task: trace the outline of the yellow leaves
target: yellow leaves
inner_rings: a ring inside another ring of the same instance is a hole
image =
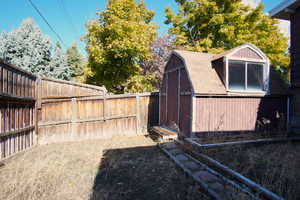
[[[141,70],[138,64],[146,60],[150,57],[150,45],[155,38],[156,34],[157,25],[151,22],[154,12],[147,10],[143,1],[137,4],[135,0],[110,0],[105,11],[96,13],[100,16],[97,21],[92,21],[87,25],[88,31],[86,36],[87,50],[89,54],[89,65],[92,72],[89,75],[89,80],[96,84],[103,85],[111,92],[121,92],[119,88],[126,83],[128,79],[140,72]]]
[[[276,25],[278,21],[270,18],[269,16],[263,13],[263,6],[262,4],[255,9],[243,5],[240,0],[201,0],[181,1],[177,0],[178,6],[178,13],[174,14],[170,8],[166,8],[166,23],[173,25],[168,32],[175,37],[175,44],[189,50],[208,52],[214,53],[233,48],[244,43],[253,43],[264,51],[270,58],[273,65],[287,66],[288,62],[288,58],[285,53],[286,53],[288,46],[287,39],[280,32]]]

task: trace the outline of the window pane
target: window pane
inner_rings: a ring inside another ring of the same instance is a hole
[[[234,61],[230,61],[229,64],[229,89],[238,90],[245,90],[245,63],[243,62]]]
[[[250,90],[263,90],[263,64],[248,63],[247,68],[247,89]]]

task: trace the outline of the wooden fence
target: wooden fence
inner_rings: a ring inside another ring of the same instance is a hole
[[[101,139],[110,138],[119,135],[131,136],[136,135],[146,134],[149,127],[158,123],[158,93],[151,93],[124,95],[108,95],[105,88],[101,87],[78,83],[47,78],[39,78],[14,66],[8,64],[0,60],[0,160],[38,144],[68,141],[79,141],[87,139]]]
[[[105,87],[101,87],[85,84],[74,82],[55,79],[49,78],[41,78],[39,81],[39,98],[46,99],[68,98],[74,97],[95,96],[102,96],[106,93],[106,89]]]
[[[36,98],[36,76],[33,75],[13,66],[8,64],[1,60],[0,61],[0,160],[8,157],[18,152],[22,151],[31,147],[37,143],[35,131],[36,129],[36,114],[35,110]]]
[[[38,139],[40,144],[52,143],[52,142],[75,141],[90,139],[105,139],[122,135],[130,136],[147,134],[148,128],[150,126],[158,123],[158,93],[144,93],[146,94],[122,95],[106,95],[95,97],[77,97],[61,99],[43,99],[39,113],[39,132]]]

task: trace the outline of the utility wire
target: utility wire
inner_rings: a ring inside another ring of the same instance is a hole
[[[62,10],[64,13],[67,19],[67,20],[71,26],[71,28],[72,28],[74,32],[76,32],[77,35],[80,35],[78,31],[78,30],[73,22],[72,18],[67,9],[66,8],[65,4],[63,0],[58,0],[62,9]]]
[[[34,3],[30,0],[28,0],[31,5],[37,12],[43,20],[48,26],[57,37],[60,41],[62,44],[63,45],[67,48],[65,44],[60,36],[54,29],[43,15],[41,12]]]
[[[79,38],[81,38],[81,36],[78,30],[78,28],[75,24],[72,18],[72,16],[67,8],[66,4],[64,0],[58,0],[58,4],[59,3],[63,13],[64,13],[65,16],[67,20],[70,25],[70,27],[73,31],[74,32],[76,33],[76,37],[79,37],[74,39],[76,40],[75,41]],[[85,47],[82,43],[82,42],[78,41],[80,42],[76,42],[76,44],[84,49]]]

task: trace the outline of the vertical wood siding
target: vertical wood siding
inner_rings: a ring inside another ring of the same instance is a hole
[[[189,78],[183,63],[181,59],[174,55],[172,55],[166,67],[160,92],[160,126],[166,126],[172,129],[179,128],[181,136],[188,136],[191,131],[191,115],[192,87],[190,83]]]
[[[232,55],[233,57],[244,58],[256,59],[263,60],[263,58],[258,54],[256,52],[249,48],[244,48],[238,51],[234,54]]]
[[[35,88],[36,77],[20,69],[6,63],[0,61],[0,134],[0,160],[6,158],[31,147],[36,144],[36,140],[35,127],[36,123],[35,116],[36,111],[35,108],[36,95]]]
[[[179,122],[180,134],[187,137],[190,135],[191,131],[191,124],[192,120],[191,116],[192,116],[191,112],[192,104],[191,105],[192,97],[192,90],[190,82],[185,68],[180,70],[180,101],[179,118]]]
[[[197,115],[196,120],[196,133],[205,134],[223,132],[257,131],[282,131],[286,130],[287,97],[197,97],[196,102],[196,111]]]
[[[166,72],[174,70],[175,70],[179,67],[184,65],[183,64],[180,58],[179,59],[176,55],[172,54],[169,59],[168,63],[166,64],[165,71]]]
[[[178,119],[178,71],[173,71],[168,74],[168,80],[167,99],[168,97],[167,106],[167,125],[173,127],[171,126],[175,124],[177,125],[179,124]]]

